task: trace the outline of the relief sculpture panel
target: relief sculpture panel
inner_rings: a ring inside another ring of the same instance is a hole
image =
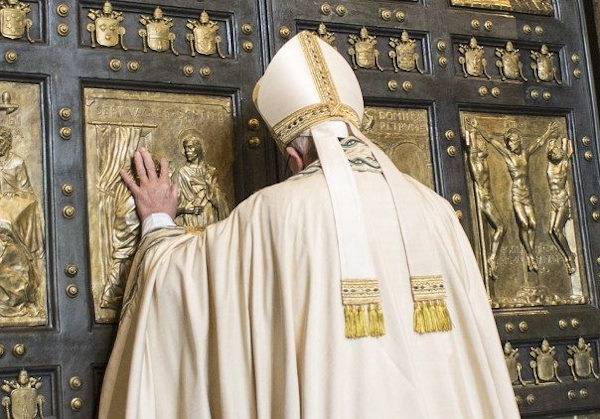
[[[96,322],[113,322],[121,304],[126,277],[140,237],[140,226],[132,196],[120,178],[119,169],[124,168],[136,176],[131,157],[137,148],[144,147],[150,150],[157,160],[163,157],[170,161],[170,176],[179,187],[180,192],[176,223],[185,226],[204,226],[226,217],[234,202],[233,169],[233,130],[232,105],[229,97],[88,88],[84,90],[85,102],[86,168],[88,191],[89,239],[92,285]]]
[[[431,155],[428,113],[426,109],[399,108],[385,107],[370,107],[365,107],[365,112],[362,124],[363,132],[388,155],[397,167],[403,172],[413,177],[422,183],[433,189],[434,183],[432,159]]]
[[[489,293],[494,307],[512,307],[569,304],[582,304],[587,302],[581,248],[574,195],[571,160],[574,146],[567,134],[565,117],[532,116],[461,112],[461,118],[466,164],[474,226],[479,235],[478,251]]]
[[[45,232],[43,210],[45,204],[44,195],[44,182],[42,156],[42,143],[40,89],[39,84],[0,82],[1,99],[0,104],[0,326],[33,326],[46,324],[48,316],[47,302]]]
[[[455,6],[496,10],[543,15],[550,16],[554,14],[554,9],[553,0],[451,0],[451,4]]]

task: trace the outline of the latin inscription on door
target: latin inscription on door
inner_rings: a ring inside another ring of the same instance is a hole
[[[405,173],[410,175],[432,189],[434,184],[432,158],[431,158],[428,113],[426,109],[395,108],[389,107],[366,107],[363,122],[363,132],[389,156],[397,167]]]

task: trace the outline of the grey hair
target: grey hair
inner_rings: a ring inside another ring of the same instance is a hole
[[[312,136],[299,136],[290,143],[289,145],[295,149],[302,157],[306,166],[318,159],[318,155],[316,147]]]

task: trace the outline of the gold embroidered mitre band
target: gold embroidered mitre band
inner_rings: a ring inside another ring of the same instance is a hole
[[[273,128],[273,134],[279,148],[283,150],[296,138],[304,131],[317,123],[332,119],[347,120],[358,125],[358,116],[354,110],[349,106],[342,104],[333,105],[321,103],[305,107],[294,113],[277,124]]]

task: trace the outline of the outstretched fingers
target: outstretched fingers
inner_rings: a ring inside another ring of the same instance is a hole
[[[137,195],[139,193],[140,189],[135,180],[131,175],[131,174],[124,169],[120,169],[120,174],[124,182],[129,189],[131,191],[133,195]]]
[[[157,179],[156,168],[153,160],[151,155],[145,148],[141,148],[140,151],[141,157],[142,157],[145,170],[147,177],[150,180],[155,180]]]
[[[144,184],[148,182],[148,177],[147,175],[145,166],[144,161],[140,152],[141,151],[136,151],[134,154],[134,163],[137,175],[139,179],[140,185]]]
[[[166,183],[170,183],[169,172],[169,163],[167,159],[165,158],[161,158],[160,163],[160,174],[159,179],[162,181],[166,181]]]

